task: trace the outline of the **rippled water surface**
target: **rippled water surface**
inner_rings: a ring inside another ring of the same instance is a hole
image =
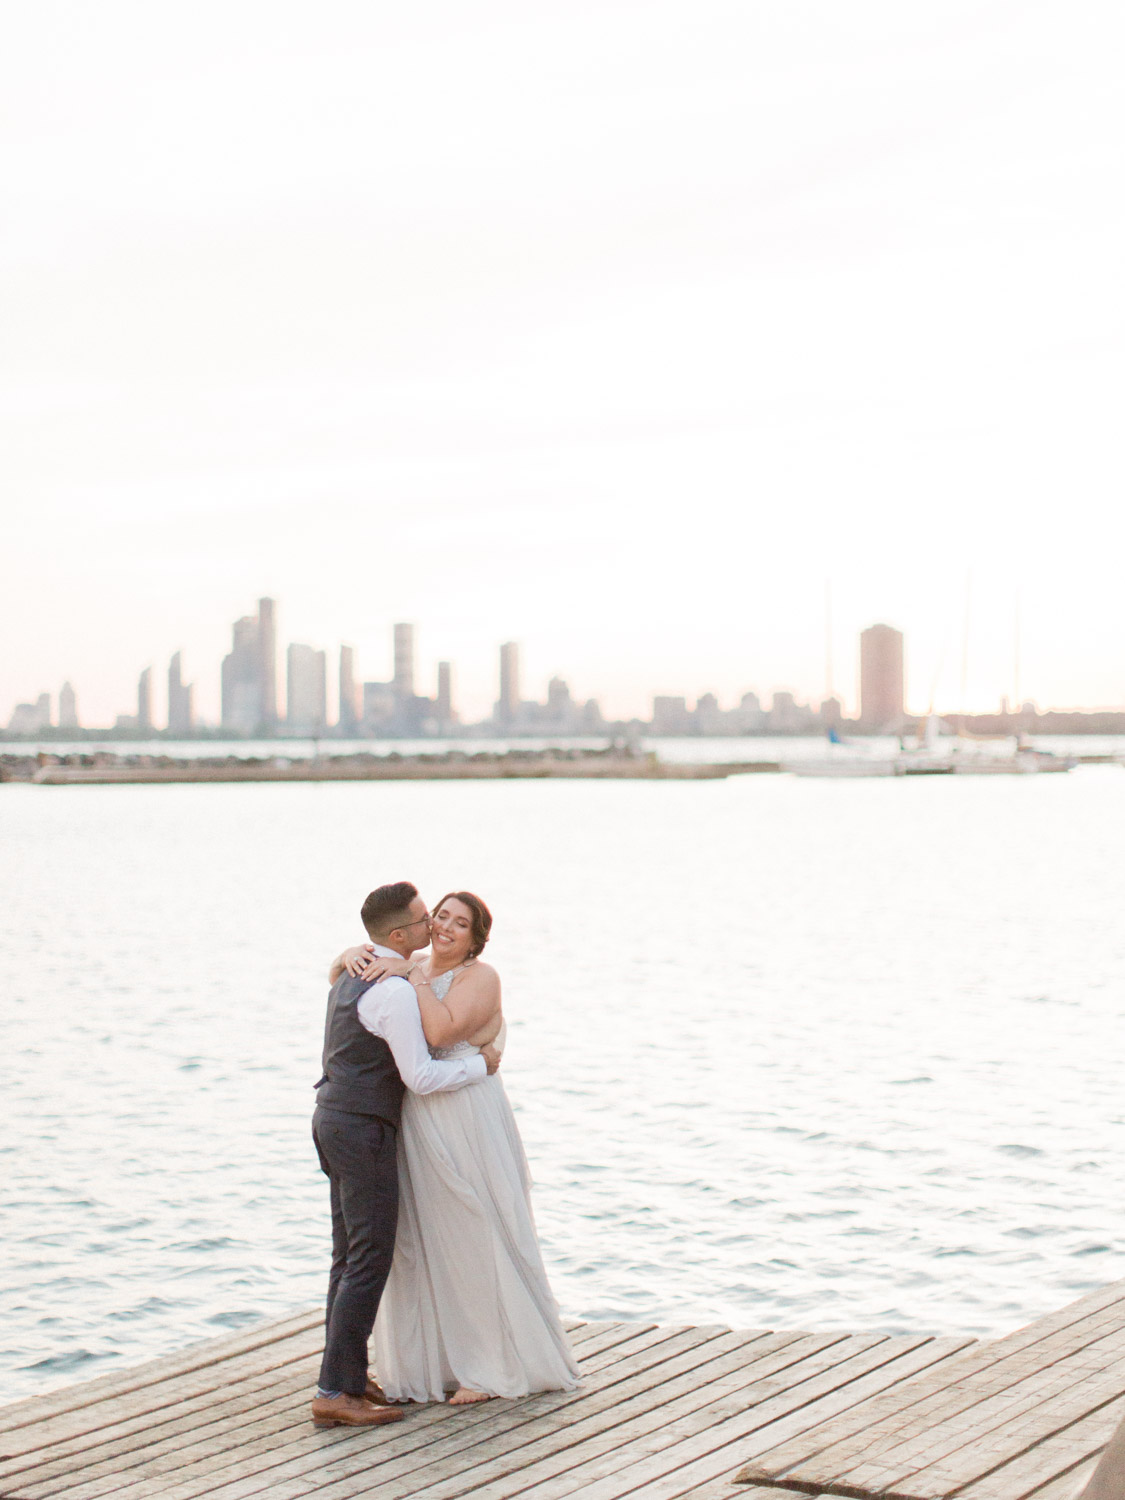
[[[796,1327],[999,1333],[1125,1272],[1125,1147],[1121,1026],[1125,989],[1121,832],[1125,824],[1125,770],[1097,766],[1056,777],[820,782],[773,776],[678,784],[564,782],[111,787],[0,787],[0,1035],[2,1244],[0,1400],[91,1375],[320,1299],[327,1269],[327,1191],[308,1137],[329,957],[360,934],[356,913],[365,891],[386,878],[413,877],[431,900],[453,884],[479,889],[497,913],[491,956],[503,974],[511,1037],[504,1072],[537,1176],[537,1214],[558,1299],[573,1314]]]

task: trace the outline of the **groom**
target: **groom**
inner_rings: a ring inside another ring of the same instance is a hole
[[[499,1055],[492,1047],[460,1060],[436,1061],[429,1055],[413,987],[404,979],[392,976],[376,984],[342,973],[328,996],[321,1080],[313,1120],[313,1136],[321,1166],[330,1181],[333,1257],[327,1298],[326,1343],[311,1415],[317,1427],[378,1425],[402,1419],[402,1408],[388,1405],[378,1386],[368,1378],[368,1343],[393,1256],[398,1205],[396,1153],[397,1133],[405,1088],[421,1093],[455,1090],[481,1080],[499,1066]],[[361,919],[378,956],[407,958],[430,941],[430,915],[414,884],[399,882],[374,889],[362,904]]]

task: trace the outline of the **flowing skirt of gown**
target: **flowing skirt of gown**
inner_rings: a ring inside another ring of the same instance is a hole
[[[374,1332],[376,1375],[391,1400],[440,1401],[460,1386],[503,1398],[578,1386],[578,1371],[542,1262],[530,1200],[530,1173],[511,1107],[498,1074],[453,1092],[405,1096],[398,1144],[400,1207],[393,1264],[380,1305]],[[479,1050],[463,1043],[434,1054],[446,1057]]]

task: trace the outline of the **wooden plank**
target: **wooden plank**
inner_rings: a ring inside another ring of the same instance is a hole
[[[940,1500],[1090,1412],[1125,1389],[1125,1327],[1118,1326],[1090,1345],[1044,1367],[1028,1370],[1025,1361],[1018,1362],[1022,1377],[997,1391],[994,1379],[967,1381],[961,1408],[937,1423],[929,1422],[877,1455],[839,1470],[835,1484],[878,1493],[903,1490],[921,1500]]]
[[[747,1405],[745,1391],[726,1392],[681,1421],[678,1417],[660,1431],[658,1441],[643,1439],[623,1449],[609,1472],[598,1476],[591,1468],[567,1475],[567,1480],[581,1479],[580,1500],[616,1500],[621,1495],[638,1493],[678,1497],[706,1483],[726,1482],[731,1500],[740,1500],[746,1490],[729,1479],[739,1460],[746,1457],[747,1439],[780,1413],[790,1410],[807,1395],[799,1386],[786,1393],[780,1393],[764,1403]],[[549,1491],[536,1488],[520,1492],[520,1500],[545,1500]]]
[[[631,1441],[633,1424],[660,1425],[668,1411],[682,1411],[707,1400],[706,1391],[728,1379],[753,1380],[752,1369],[761,1372],[759,1379],[801,1357],[807,1343],[799,1336],[779,1351],[773,1339],[753,1340],[748,1334],[727,1333],[664,1364],[646,1378],[617,1385],[601,1398],[574,1405],[561,1421],[557,1413],[521,1427],[514,1445],[509,1435],[491,1436],[468,1452],[448,1446],[433,1455],[426,1470],[380,1484],[380,1500],[400,1500],[400,1496],[425,1496],[427,1500],[449,1500],[468,1491],[483,1500],[528,1489],[533,1484],[572,1470],[581,1457],[614,1450]]]
[[[628,1324],[622,1323],[611,1325],[580,1344],[572,1344],[572,1349],[581,1351],[583,1357],[603,1352],[640,1335],[657,1330],[657,1324]]]
[[[127,1483],[124,1475],[119,1468],[110,1467],[115,1476],[112,1485],[106,1485],[106,1489],[112,1489],[115,1493],[121,1489],[123,1481]],[[291,1420],[293,1413],[282,1414],[280,1426],[284,1427],[285,1423]],[[463,1433],[459,1432],[456,1439],[458,1448],[464,1446],[464,1437]],[[306,1392],[302,1390],[298,1398],[301,1406],[303,1406]],[[393,1433],[401,1433],[403,1429],[398,1427],[387,1430]],[[489,1410],[489,1408],[477,1408],[472,1415]],[[159,1493],[167,1493],[167,1489],[162,1487]],[[745,1493],[742,1491],[734,1492],[740,1494]],[[274,1492],[271,1488],[271,1494]],[[889,1342],[885,1340],[882,1342]],[[353,1436],[349,1434],[348,1437]]]
[[[410,1409],[406,1422],[360,1434],[342,1428],[318,1433],[308,1422],[304,1396],[297,1407],[249,1433],[239,1444],[205,1452],[193,1461],[181,1448],[172,1488],[163,1480],[149,1491],[154,1495],[185,1497],[212,1495],[223,1485],[223,1497],[267,1489],[272,1500],[291,1479],[297,1493],[308,1493],[332,1455],[325,1451],[337,1447],[363,1470],[380,1460],[376,1450],[391,1442],[395,1449],[386,1457],[394,1458],[441,1435],[441,1423],[453,1421],[465,1444],[478,1424],[495,1419],[497,1411],[515,1412],[517,1421],[544,1405],[565,1403],[584,1396],[596,1384],[611,1384],[666,1358],[675,1330],[656,1330],[581,1360],[585,1389],[575,1393],[545,1393],[515,1402],[497,1402],[459,1409],[442,1404]],[[131,1500],[144,1500],[148,1475],[126,1490],[116,1487]],[[683,1330],[678,1342],[706,1337],[697,1330]]]
[[[865,1355],[881,1335],[845,1337],[829,1342],[830,1336],[806,1335],[775,1357],[752,1364],[729,1361],[704,1382],[682,1383],[668,1402],[631,1403],[615,1408],[613,1430],[604,1436],[585,1432],[583,1424],[557,1435],[554,1454],[548,1462],[525,1463],[498,1483],[481,1483],[489,1471],[474,1468],[470,1473],[473,1500],[503,1500],[517,1493],[528,1500],[557,1500],[577,1493],[583,1497],[619,1493],[626,1470],[630,1480],[640,1459],[678,1447],[687,1437],[712,1425],[718,1404],[743,1412],[754,1409],[758,1426],[814,1400],[817,1388],[847,1380],[846,1367],[856,1355]],[[448,1483],[415,1492],[426,1500],[451,1500],[467,1491],[463,1479],[457,1487]],[[534,1449],[520,1456],[534,1459]],[[731,1489],[734,1498],[743,1491]]]
[[[115,1474],[120,1485],[127,1483],[126,1472],[158,1453],[201,1441],[219,1430],[229,1432],[259,1422],[273,1413],[296,1408],[308,1399],[316,1378],[320,1351],[279,1371],[264,1372],[219,1391],[208,1391],[170,1407],[152,1417],[142,1417],[108,1427],[103,1435],[87,1435],[74,1446],[60,1445],[20,1459],[21,1469],[5,1475],[7,1484],[18,1483],[26,1493],[33,1487],[92,1481],[101,1473]]]
[[[971,1339],[920,1339],[915,1340],[894,1340],[903,1347],[894,1359],[817,1404],[815,1420],[811,1421],[802,1412],[770,1428],[771,1446],[755,1456],[734,1478],[737,1483],[759,1486],[808,1460],[829,1442],[838,1441],[842,1434],[850,1437],[867,1429],[872,1398],[911,1379],[916,1375],[946,1360],[954,1359],[975,1342]]]
[[[677,1500],[788,1500],[786,1492],[770,1487],[756,1486],[735,1488],[729,1476],[725,1475],[720,1479],[712,1480],[683,1490]],[[820,1500],[820,1497],[812,1496],[805,1500]]]
[[[772,1411],[753,1406],[744,1410],[739,1404],[723,1397],[695,1417],[681,1436],[671,1427],[666,1435],[677,1440],[661,1452],[648,1454],[630,1453],[628,1466],[606,1482],[583,1485],[580,1500],[616,1500],[627,1493],[629,1500],[679,1500],[701,1486],[728,1483],[730,1500],[743,1500],[747,1490],[730,1482],[730,1475],[748,1458],[747,1447],[762,1441],[763,1426],[768,1438],[768,1428],[761,1419],[773,1417],[784,1404],[778,1401]],[[521,1495],[520,1500],[540,1500],[533,1490]],[[809,1404],[808,1415],[815,1420],[816,1404]],[[773,1500],[783,1500],[777,1489],[772,1489]],[[808,1394],[816,1398],[811,1385]]]
[[[1125,1309],[1120,1294],[1123,1284],[1119,1282],[1001,1340],[976,1348],[872,1402],[867,1428],[861,1435],[845,1430],[813,1458],[784,1473],[784,1478],[810,1490],[829,1490],[840,1486],[880,1489],[881,1479],[875,1475],[876,1466],[887,1456],[952,1417],[1037,1371],[1078,1355],[1081,1350],[1121,1326]],[[871,1478],[852,1479],[862,1466]]]
[[[237,1384],[225,1400],[216,1400],[216,1392],[209,1392],[189,1403],[181,1403],[170,1409],[168,1420],[154,1428],[149,1418],[137,1418],[112,1430],[108,1437],[118,1441],[86,1438],[87,1448],[81,1482],[92,1485],[99,1476],[112,1475],[115,1489],[128,1481],[123,1477],[126,1468],[144,1464],[170,1450],[183,1455],[189,1434],[196,1442],[215,1440],[216,1435],[206,1433],[208,1428],[221,1423],[223,1434],[238,1442],[237,1427],[258,1423],[271,1416],[283,1414],[282,1427],[297,1421],[297,1410],[309,1399],[319,1360],[319,1344],[315,1356],[280,1385],[267,1375]],[[23,1472],[21,1484],[38,1486],[76,1470],[74,1459],[37,1468],[34,1473]],[[616,1325],[596,1339],[575,1345],[580,1350],[624,1341],[630,1325]]]
[[[959,1492],[966,1500],[1021,1500],[1036,1493],[1043,1484],[1074,1471],[1099,1455],[1109,1441],[1125,1413],[1125,1394],[1030,1449]]]
[[[1096,1460],[1092,1460],[1080,1466],[1070,1474],[1061,1476],[1034,1492],[1030,1500],[1078,1500],[1096,1467]]]
[[[316,1307],[276,1320],[261,1323],[235,1333],[193,1343],[179,1352],[15,1402],[0,1407],[0,1434],[33,1423],[45,1422],[54,1415],[68,1414],[88,1405],[111,1400],[145,1386],[160,1383],[307,1331],[323,1327],[324,1309]],[[578,1332],[588,1326],[587,1320],[564,1316],[560,1320],[573,1342]]]
[[[295,1392],[307,1392],[316,1377],[320,1355],[318,1349],[284,1367],[251,1374],[220,1390],[210,1389],[185,1398],[155,1413],[145,1413],[118,1421],[112,1405],[106,1411],[107,1426],[24,1454],[0,1465],[0,1483],[12,1484],[18,1477],[20,1484],[41,1483],[111,1459],[124,1464],[129,1454],[246,1411],[248,1421],[264,1403]]]
[[[574,1421],[574,1408],[586,1409],[600,1390],[633,1388],[642,1383],[659,1383],[672,1357],[711,1343],[705,1331],[688,1329],[672,1340],[665,1340],[607,1366],[599,1379],[595,1371],[586,1377],[583,1390],[571,1393],[546,1393],[517,1402],[488,1403],[455,1417],[450,1425],[431,1431],[427,1447],[414,1443],[414,1451],[405,1457],[397,1439],[384,1445],[378,1456],[370,1452],[357,1457],[354,1445],[342,1450],[338,1460],[311,1470],[306,1461],[297,1473],[292,1465],[257,1477],[253,1489],[267,1488],[269,1497],[309,1493],[311,1488],[337,1482],[347,1489],[370,1482],[373,1463],[382,1459],[389,1467],[379,1472],[381,1490],[385,1479],[434,1461],[434,1455],[450,1450],[462,1464],[475,1462],[482,1442],[500,1436],[506,1447],[519,1447],[526,1442],[527,1424],[553,1412],[556,1426]],[[696,1362],[706,1357],[703,1353],[695,1355]],[[445,1415],[456,1410],[445,1407]],[[224,1500],[230,1492],[223,1489]]]
[[[624,1476],[632,1485],[660,1478],[678,1493],[670,1477],[686,1464],[708,1457],[708,1465],[685,1476],[681,1487],[688,1490],[702,1483],[725,1482],[732,1500],[740,1500],[746,1487],[734,1484],[733,1472],[755,1447],[769,1442],[769,1430],[796,1417],[808,1425],[815,1425],[821,1402],[831,1401],[854,1380],[861,1381],[870,1369],[879,1348],[865,1350],[857,1337],[829,1352],[838,1358],[838,1364],[819,1359],[801,1382],[773,1393],[755,1388],[738,1393],[728,1380],[705,1392],[708,1401],[695,1412],[675,1419],[652,1438],[631,1447],[611,1462],[576,1470],[558,1490],[559,1494],[580,1493],[583,1500],[614,1495]],[[549,1500],[554,1491],[528,1490],[528,1500]],[[800,1368],[790,1373],[799,1376],[806,1373]]]
[[[608,1332],[625,1327],[648,1327],[654,1325],[632,1325],[617,1321],[606,1320],[602,1321],[589,1321],[583,1324],[569,1336],[572,1347]]]
[[[21,1486],[20,1495],[26,1500],[39,1500],[39,1496],[134,1496],[143,1492],[164,1496],[182,1475],[207,1466],[229,1466],[257,1446],[274,1454],[307,1433],[320,1449],[356,1436],[346,1428],[324,1433],[314,1430],[309,1421],[309,1381],[303,1380],[298,1388],[248,1414],[242,1423],[226,1420],[189,1425],[188,1430],[108,1463],[88,1466],[67,1476],[60,1487],[57,1481],[39,1486]],[[197,1492],[209,1495],[212,1487],[209,1479],[203,1478]],[[280,1456],[266,1462],[281,1462]]]
[[[26,1423],[4,1435],[2,1441],[8,1458],[40,1450],[67,1439],[101,1431],[111,1423],[173,1407],[189,1396],[223,1388],[251,1374],[288,1365],[320,1348],[322,1337],[320,1327],[250,1349],[244,1353],[198,1365],[188,1373],[145,1384],[113,1398],[79,1406],[76,1410],[53,1415],[38,1423]]]
[[[29,1500],[81,1486],[87,1493],[116,1493],[143,1481],[147,1474],[167,1468],[169,1457],[174,1467],[200,1451],[222,1453],[245,1444],[251,1436],[270,1431],[275,1443],[297,1433],[309,1432],[308,1405],[319,1364],[319,1352],[284,1381],[255,1391],[245,1382],[231,1388],[227,1399],[219,1400],[217,1391],[204,1396],[197,1410],[186,1414],[183,1420],[171,1420],[151,1430],[81,1455],[64,1480],[47,1482],[46,1470],[21,1477],[21,1493]],[[180,1410],[177,1406],[169,1415],[174,1419]]]
[[[509,1430],[508,1444],[521,1444],[524,1424],[545,1412],[589,1401],[599,1390],[643,1378],[646,1372],[661,1369],[677,1351],[709,1342],[707,1331],[687,1329],[670,1339],[659,1337],[659,1331],[597,1357],[605,1362],[602,1372],[583,1366],[584,1384],[582,1391],[545,1393],[515,1402],[493,1402],[470,1408],[430,1407],[419,1414],[420,1419],[431,1419],[430,1429],[417,1434],[418,1418],[409,1418],[409,1436],[396,1427],[364,1439],[362,1450],[354,1441],[341,1446],[339,1457],[330,1461],[301,1441],[296,1462],[266,1454],[269,1471],[264,1473],[261,1456],[253,1460],[253,1472],[244,1478],[239,1464],[229,1475],[210,1472],[206,1486],[192,1493],[238,1495],[266,1490],[271,1499],[290,1494],[306,1494],[334,1481],[369,1483],[374,1464],[389,1464],[392,1475],[429,1462],[449,1434],[454,1453],[465,1453],[490,1434]],[[219,1489],[220,1484],[231,1477],[238,1481],[230,1488]]]
[[[16,1474],[24,1475],[23,1483],[68,1473],[76,1466],[54,1464],[30,1477],[26,1472],[31,1465],[52,1462],[57,1447],[59,1458],[97,1447],[117,1438],[123,1439],[114,1452],[123,1456],[128,1450],[158,1441],[164,1434],[162,1428],[173,1422],[175,1431],[185,1431],[188,1425],[181,1417],[212,1400],[218,1409],[207,1420],[218,1420],[232,1409],[226,1402],[216,1400],[217,1390],[235,1385],[261,1391],[271,1382],[269,1373],[250,1380],[262,1367],[274,1367],[274,1378],[286,1389],[277,1368],[283,1358],[288,1365],[315,1351],[317,1358],[309,1368],[303,1368],[295,1379],[306,1394],[314,1381],[322,1343],[320,1317],[312,1330],[298,1340],[292,1338],[253,1352],[253,1362],[227,1360],[203,1367],[215,1377],[204,1386],[182,1376],[149,1388],[160,1399],[159,1406],[151,1399],[125,1407],[118,1401],[106,1412],[103,1405],[96,1414],[104,1425],[83,1427],[76,1437],[67,1438],[59,1436],[59,1423],[27,1429],[20,1443],[7,1443],[22,1450],[9,1462],[0,1464],[0,1483]],[[624,1325],[587,1325],[571,1318],[575,1347],[585,1347],[581,1340],[602,1330],[602,1341],[622,1341]],[[241,1397],[234,1406],[253,1407],[254,1398]],[[123,1441],[131,1432],[137,1436],[133,1444]],[[72,1430],[74,1425],[65,1417],[66,1426]],[[55,1448],[45,1446],[49,1439]]]
[[[235,1334],[192,1344],[178,1353],[14,1403],[0,1408],[0,1434],[123,1395],[149,1385],[160,1383],[323,1325],[323,1309],[317,1308],[295,1314],[288,1318],[259,1324]]]

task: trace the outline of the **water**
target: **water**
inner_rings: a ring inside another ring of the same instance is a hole
[[[1120,853],[1125,771],[1091,766],[1066,776],[835,782],[760,775],[714,783],[414,783],[0,788],[0,1037],[2,1242],[0,1400],[129,1364],[320,1299],[327,1269],[327,1195],[308,1136],[329,957],[359,935],[356,911],[372,884],[408,875],[433,900],[451,885],[478,889],[492,905],[511,1034],[504,1072],[537,1177],[537,1215],[561,1306],[577,1315],[796,1327],[998,1334],[1125,1273],[1125,1139],[1121,1083],[1125,955]]]

